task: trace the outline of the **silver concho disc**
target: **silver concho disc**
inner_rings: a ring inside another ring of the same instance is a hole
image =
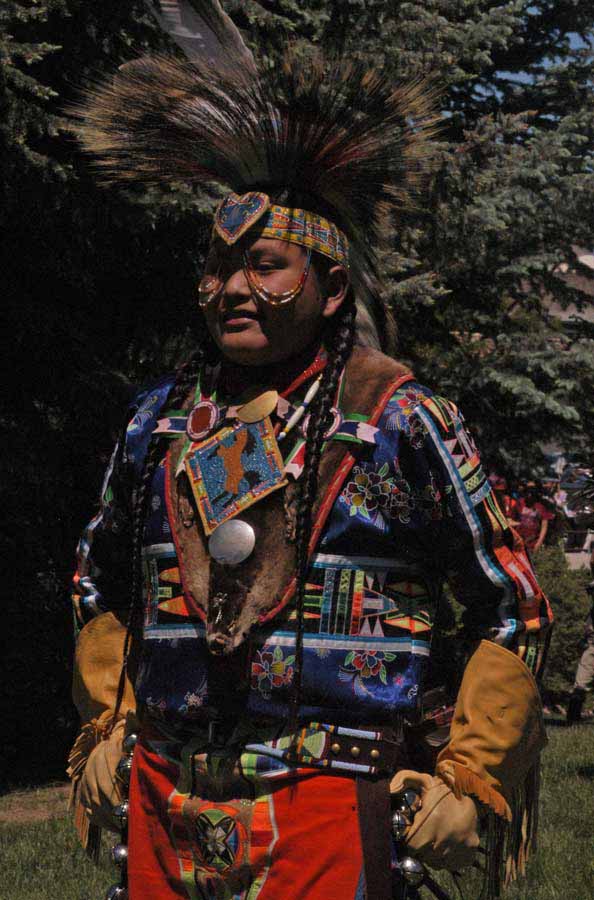
[[[210,556],[217,562],[228,565],[238,565],[250,556],[254,548],[256,540],[255,532],[251,525],[240,519],[235,518],[227,521],[218,526],[209,538],[208,549]]]

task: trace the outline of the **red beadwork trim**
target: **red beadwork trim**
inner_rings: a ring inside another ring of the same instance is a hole
[[[286,398],[306,381],[323,370],[327,364],[327,357],[324,351],[320,351],[314,360],[307,369],[303,372],[291,383],[287,389],[280,394],[281,397]]]

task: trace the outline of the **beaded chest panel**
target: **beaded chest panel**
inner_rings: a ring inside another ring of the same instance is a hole
[[[270,416],[261,421],[247,424],[243,423],[224,428],[203,442],[192,444],[186,456],[185,467],[206,534],[210,535],[220,524],[232,518],[273,491],[287,484],[283,469],[283,461],[275,439]]]

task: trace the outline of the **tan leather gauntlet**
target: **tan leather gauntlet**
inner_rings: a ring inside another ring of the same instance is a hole
[[[111,814],[112,806],[120,800],[119,784],[114,771],[122,755],[121,745],[125,733],[136,727],[134,716],[135,700],[131,682],[127,677],[117,723],[113,723],[119,680],[122,669],[126,626],[114,613],[108,612],[95,617],[81,630],[77,641],[73,681],[73,699],[81,718],[81,730],[69,755],[68,774],[72,782],[71,805],[74,809],[74,822],[83,847],[94,853],[98,845],[101,827],[117,830],[115,820]]]
[[[520,835],[515,856],[507,860],[508,876],[522,870],[527,855],[533,819],[530,809],[537,801],[535,791],[531,793],[529,772],[537,773],[540,752],[546,741],[538,688],[528,668],[515,654],[491,642],[483,641],[468,662],[459,692],[450,731],[450,741],[438,756],[436,776],[406,770],[396,774],[389,789],[396,794],[410,787],[420,793],[421,805],[403,839],[411,853],[422,862],[434,868],[458,869],[472,864],[479,842],[477,809],[473,797],[481,802],[502,825],[497,841],[503,841],[505,832],[514,818],[512,830]],[[497,867],[496,853],[488,864]]]
[[[538,761],[540,752],[546,742],[539,692],[534,678],[522,660],[511,652],[489,641],[482,641],[466,666],[456,704],[450,732],[450,741],[438,756],[436,773],[452,790],[458,799],[471,794],[501,817],[511,821],[511,803],[514,792],[524,781],[529,771]]]
[[[122,743],[125,733],[125,721],[120,719],[106,739],[100,740],[90,752],[80,779],[78,799],[86,818],[96,827],[118,832],[119,826],[113,814],[113,807],[122,800],[122,785],[116,775],[116,768],[123,754]]]
[[[81,718],[83,725],[99,717],[107,710],[114,710],[120,676],[122,668],[126,627],[124,622],[112,612],[106,612],[94,618],[83,627],[78,636],[76,647],[72,691],[73,700]],[[136,708],[133,688],[127,677],[120,713],[124,718],[128,710]]]

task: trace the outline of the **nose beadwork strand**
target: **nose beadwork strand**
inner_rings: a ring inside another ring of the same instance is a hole
[[[252,292],[256,297],[264,302],[276,307],[286,305],[294,301],[302,292],[309,273],[311,262],[311,249],[308,249],[305,266],[299,280],[295,286],[288,290],[280,292],[271,291],[264,284],[257,274],[250,266],[247,251],[244,254],[244,271],[249,285]]]
[[[248,254],[245,250],[243,257],[243,270],[251,293],[261,301],[275,307],[287,305],[295,300],[303,291],[310,270],[312,251],[308,249],[304,269],[297,283],[291,288],[285,291],[272,291],[268,289],[255,271],[251,268]],[[203,309],[220,296],[224,283],[219,271],[215,274],[211,273],[204,275],[198,286],[199,304]]]

